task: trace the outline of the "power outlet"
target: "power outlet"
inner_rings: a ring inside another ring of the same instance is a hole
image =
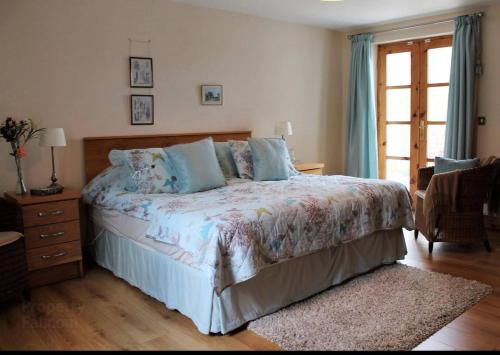
[[[478,125],[483,126],[487,125],[486,124],[486,117],[479,117],[478,120]]]

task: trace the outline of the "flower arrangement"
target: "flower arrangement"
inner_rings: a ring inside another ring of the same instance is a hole
[[[24,183],[21,165],[21,159],[27,156],[27,152],[25,145],[32,139],[39,138],[42,132],[46,129],[42,128],[37,129],[31,119],[21,120],[18,122],[9,117],[0,125],[0,134],[11,146],[12,152],[9,154],[14,157],[17,170],[17,194],[26,194],[27,191]]]

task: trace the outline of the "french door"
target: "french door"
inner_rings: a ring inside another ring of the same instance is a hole
[[[452,36],[443,36],[434,38],[379,45],[378,50],[378,133],[380,178],[398,181],[406,185],[413,195],[416,190],[417,171],[421,167],[433,165],[435,156],[443,156],[447,114],[449,81],[451,69]]]

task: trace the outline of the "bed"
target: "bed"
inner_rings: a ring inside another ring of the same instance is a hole
[[[340,176],[316,176],[300,174],[287,181],[257,182],[241,179],[230,179],[223,188],[192,194],[182,195],[168,194],[146,195],[123,193],[119,191],[99,191],[86,198],[90,208],[96,262],[173,310],[177,310],[191,319],[201,333],[228,333],[250,321],[315,294],[355,276],[404,258],[407,253],[402,228],[414,229],[409,193],[403,185],[387,181],[358,179]],[[111,150],[161,147],[190,142],[210,136],[216,141],[243,140],[251,136],[251,131],[180,135],[86,138],[84,144],[86,177],[88,182],[109,166],[107,155]]]

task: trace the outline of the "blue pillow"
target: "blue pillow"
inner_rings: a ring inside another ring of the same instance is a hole
[[[225,179],[217,159],[212,138],[208,138],[200,141],[188,144],[181,144],[165,148],[165,152],[172,163],[177,179],[176,183],[180,193],[184,194],[204,191],[220,187],[225,185]]]
[[[230,146],[228,142],[215,142],[214,144],[217,158],[224,175],[227,178],[231,178],[238,177],[237,167],[234,160]]]
[[[275,138],[249,138],[248,140],[252,153],[254,176],[254,181],[268,181],[289,180],[289,156],[286,143],[283,139]]]
[[[439,157],[435,157],[435,166],[434,170],[435,174],[445,173],[457,170],[461,170],[475,168],[480,165],[480,160],[479,158],[464,160],[456,160]]]

